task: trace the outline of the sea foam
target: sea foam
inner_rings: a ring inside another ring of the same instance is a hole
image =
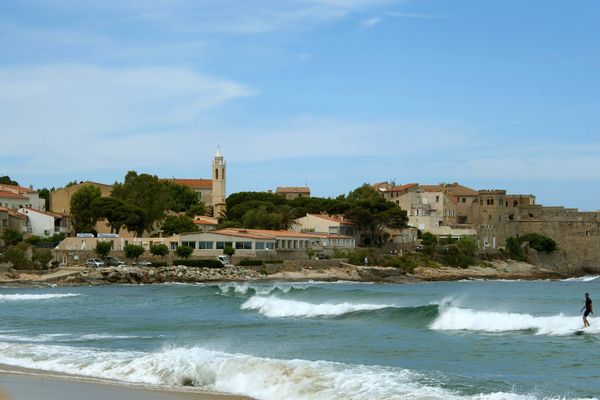
[[[442,306],[438,317],[431,323],[430,328],[436,330],[445,330],[454,331],[458,330],[497,333],[516,331],[532,331],[537,334],[550,335],[568,335],[581,328],[583,323],[581,317],[575,316],[565,316],[561,314],[550,316],[535,316],[527,314],[472,310],[452,306],[446,307]],[[585,333],[600,334],[600,327],[595,324],[593,319],[589,319],[592,326],[586,329]]]
[[[395,305],[383,304],[358,304],[345,302],[336,304],[332,303],[328,303],[316,304],[302,301],[283,299],[273,296],[266,297],[262,296],[253,296],[241,305],[241,309],[246,310],[255,310],[264,316],[276,318],[279,317],[307,317],[330,316],[337,316],[358,311],[376,310],[391,307]]]
[[[61,298],[81,296],[80,294],[68,293],[64,294],[0,294],[0,301],[25,301],[48,300]]]
[[[470,396],[462,395],[444,388],[430,378],[410,370],[391,367],[355,365],[321,361],[293,360],[282,360],[213,351],[198,347],[164,349],[155,353],[103,351],[92,349],[46,345],[0,344],[0,363],[6,364],[133,383],[174,386],[187,385],[229,393],[249,396],[261,400],[295,399],[300,400],[327,400],[352,398],[358,400],[398,400],[402,399],[457,400],[467,399],[484,400],[512,399],[517,400],[534,400],[535,396],[500,392],[479,394]]]

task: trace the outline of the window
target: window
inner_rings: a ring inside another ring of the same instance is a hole
[[[439,203],[440,197],[438,196],[436,196],[436,203]]]
[[[494,199],[492,198],[488,198],[487,201],[487,205],[494,205]]]
[[[213,249],[214,247],[214,242],[204,241],[199,241],[198,244],[198,249],[206,250]]]
[[[191,247],[189,248],[196,249],[196,242],[194,241],[182,241],[182,246]]]
[[[466,198],[462,197],[464,198],[461,199],[462,203],[466,203]]]
[[[217,179],[218,181],[219,177],[218,169],[215,169],[215,179]]]
[[[171,242],[170,245],[171,250],[176,250],[176,249],[178,245],[178,243],[176,242]]]
[[[252,249],[252,242],[237,242],[236,240],[235,244],[235,248],[241,250],[248,249]]]
[[[233,242],[216,242],[216,249],[224,249],[226,247],[233,247]]]

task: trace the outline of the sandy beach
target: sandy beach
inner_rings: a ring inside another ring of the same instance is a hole
[[[253,400],[249,397],[203,392],[192,389],[183,391],[171,390],[167,388],[155,388],[146,386],[122,384],[114,382],[44,371],[33,370],[0,364],[0,400],[50,400],[54,399],[67,400],[103,400],[107,399],[116,400],[180,400],[185,399],[192,400]]]

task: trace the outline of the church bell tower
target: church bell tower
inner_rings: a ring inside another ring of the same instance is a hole
[[[225,211],[226,207],[226,163],[221,153],[220,146],[218,146],[217,151],[214,157],[212,167],[212,196],[213,216],[217,218],[220,216],[221,212]]]

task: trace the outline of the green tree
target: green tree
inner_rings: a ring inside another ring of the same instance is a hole
[[[136,225],[138,234],[143,235],[143,231],[152,231],[155,223],[164,218],[165,214],[172,202],[171,196],[167,187],[157,176],[142,173],[138,175],[136,171],[129,171],[126,176],[123,183],[115,183],[111,195],[125,202],[140,208],[143,212],[143,218],[138,218]]]
[[[12,180],[9,176],[3,175],[5,176],[0,176],[0,184],[3,184],[17,186],[19,185],[16,181]]]
[[[298,224],[296,221],[299,217],[299,211],[295,208],[287,204],[283,204],[277,208],[277,212],[280,216],[279,221],[280,219],[280,229],[287,230]]]
[[[33,262],[41,269],[48,269],[49,265],[48,267],[49,262],[53,259],[53,255],[51,250],[47,249],[36,249],[33,251],[32,258]]]
[[[191,219],[186,216],[182,215],[180,216],[168,216],[165,220],[162,226],[163,232],[168,235],[179,234],[185,232],[193,232],[198,230],[198,228]]]
[[[36,235],[32,235],[25,240],[26,242],[33,246],[36,246],[42,242],[42,238],[41,237]]]
[[[50,202],[51,192],[55,190],[54,186],[50,189],[44,188],[38,190],[39,197],[45,200],[45,210],[50,210]]]
[[[424,232],[421,237],[421,243],[425,246],[434,246],[438,243],[438,238],[433,234],[429,232]]]
[[[231,246],[225,246],[223,250],[223,254],[224,254],[230,257],[234,255],[235,253],[235,249]]]
[[[269,212],[265,206],[260,206],[260,207],[251,209],[247,211],[244,215],[242,220],[243,227],[251,229],[264,229],[275,230],[280,228],[281,224],[281,215],[277,213],[273,212]]]
[[[478,245],[476,240],[472,237],[468,236],[463,236],[457,243],[458,248],[465,254],[468,256],[474,257],[477,253],[478,249]]]
[[[28,243],[22,242],[16,245],[10,246],[4,251],[4,255],[3,257],[4,261],[12,263],[14,268],[21,269],[30,267],[31,263],[27,257],[26,252],[28,248]]]
[[[110,197],[99,197],[94,199],[91,205],[93,212],[98,219],[106,219],[107,223],[107,226],[111,228],[111,233],[119,234],[122,227],[132,218],[136,217],[134,209],[132,206],[127,204],[118,198]]]
[[[126,204],[128,214],[128,218],[125,222],[125,226],[129,231],[136,232],[137,236],[139,237],[143,236],[144,231],[148,225],[148,219],[147,215],[145,211],[139,207],[130,204]]]
[[[112,241],[98,241],[95,248],[95,252],[98,256],[104,260],[108,256],[112,249],[113,244]]]
[[[193,249],[187,246],[178,246],[175,251],[176,255],[185,259],[189,258],[189,256],[193,253]]]
[[[73,228],[75,232],[93,232],[96,223],[98,219],[92,207],[92,204],[94,200],[101,197],[101,193],[100,189],[92,185],[84,185],[73,194],[70,204]]]
[[[2,237],[3,241],[4,241],[5,245],[9,246],[10,245],[15,245],[20,242],[23,241],[23,234],[17,231],[11,229],[7,229],[4,233]]]
[[[543,235],[538,233],[530,233],[519,237],[519,242],[522,243],[528,242],[530,247],[538,251],[551,252],[555,250],[557,246],[555,241],[549,237]]]
[[[189,218],[193,218],[196,216],[201,216],[206,214],[206,208],[204,204],[205,203],[199,203],[192,206],[188,209],[187,208],[186,214]]]
[[[165,256],[169,254],[169,249],[167,245],[161,243],[161,244],[152,245],[150,248],[150,253],[155,256],[159,256],[164,259]]]
[[[145,251],[144,247],[141,245],[129,244],[124,247],[124,251],[125,257],[130,258],[128,259],[133,259],[137,262],[139,258]]]
[[[506,240],[506,249],[510,258],[517,261],[525,261],[525,257],[523,253],[523,250],[519,241],[519,240],[513,237],[508,237]]]
[[[199,204],[200,199],[198,193],[197,193],[189,187],[178,184],[171,181],[161,181],[168,191],[170,198],[169,210],[180,212],[184,212]]]

